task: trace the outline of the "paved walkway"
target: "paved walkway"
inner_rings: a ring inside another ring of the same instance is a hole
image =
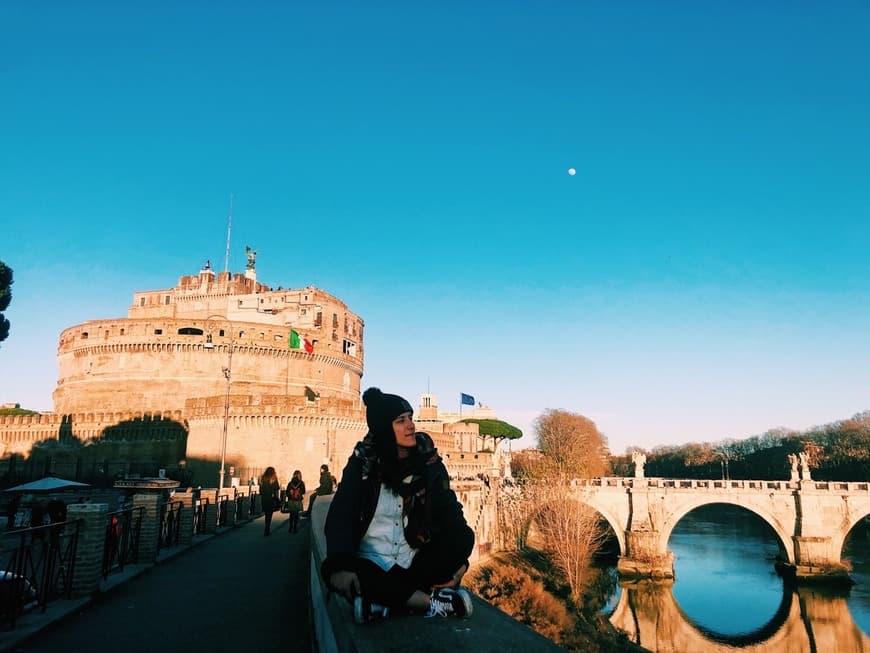
[[[8,650],[32,653],[80,653],[99,651],[132,653],[162,651],[168,653],[238,653],[243,651],[310,650],[309,604],[310,522],[302,519],[298,533],[288,535],[286,516],[276,512],[271,536],[263,537],[263,517],[214,537],[154,566],[144,573],[95,598],[75,612],[49,625],[26,640],[17,643]]]

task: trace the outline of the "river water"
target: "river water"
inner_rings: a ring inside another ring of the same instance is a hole
[[[836,591],[794,587],[775,572],[774,564],[779,548],[775,533],[760,517],[735,506],[716,505],[699,508],[682,519],[671,536],[668,547],[675,555],[675,579],[673,583],[629,583],[616,587],[605,608],[615,626],[626,632],[633,641],[653,651],[760,651],[831,652],[870,651],[870,528],[866,520],[854,528],[847,539],[843,554],[853,565],[851,576],[856,584],[849,589]]]

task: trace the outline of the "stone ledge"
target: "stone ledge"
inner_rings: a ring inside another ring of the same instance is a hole
[[[310,573],[312,612],[314,624],[314,649],[322,653],[350,653],[435,652],[471,650],[496,651],[503,653],[549,652],[563,650],[552,642],[478,597],[473,596],[474,612],[470,619],[442,618],[425,619],[422,615],[398,615],[385,620],[359,626],[354,622],[351,607],[343,598],[328,591],[321,579],[319,571],[325,552],[324,524],[332,497],[319,497],[313,507],[311,518],[311,564]]]

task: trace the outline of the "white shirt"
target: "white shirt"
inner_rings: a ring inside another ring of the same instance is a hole
[[[370,560],[386,571],[396,564],[406,569],[410,566],[416,551],[407,542],[404,533],[405,520],[402,515],[403,499],[382,483],[375,513],[360,544],[359,551],[360,557]]]

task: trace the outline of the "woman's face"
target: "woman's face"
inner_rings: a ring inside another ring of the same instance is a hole
[[[397,446],[409,448],[416,446],[415,431],[416,429],[410,412],[404,412],[394,419],[392,423]]]

